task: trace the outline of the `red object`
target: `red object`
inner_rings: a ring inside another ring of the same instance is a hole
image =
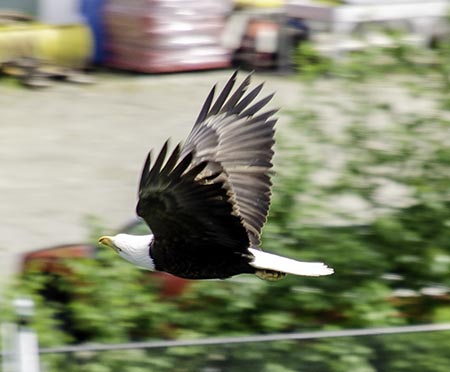
[[[132,1],[126,0],[111,0],[106,2],[104,10],[104,18],[106,33],[106,64],[115,67],[142,72],[167,72],[230,67],[231,55],[229,51],[221,46],[221,35],[225,25],[226,14],[231,10],[230,0],[205,0],[201,1],[175,0]]]
[[[51,248],[38,250],[24,255],[22,265],[22,271],[25,272],[32,270],[36,270],[47,273],[68,274],[69,270],[64,263],[64,260],[70,258],[79,258],[94,257],[96,247],[86,244],[68,244]]]

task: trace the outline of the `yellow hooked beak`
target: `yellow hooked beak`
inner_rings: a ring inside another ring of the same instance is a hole
[[[99,238],[98,243],[102,245],[107,246],[113,249],[117,252],[118,250],[116,246],[114,244],[111,237],[109,236],[103,236]]]

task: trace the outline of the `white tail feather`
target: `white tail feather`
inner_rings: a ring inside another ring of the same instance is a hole
[[[254,260],[249,264],[252,266],[259,269],[267,269],[296,275],[309,276],[318,276],[329,275],[335,272],[333,269],[328,267],[323,263],[319,262],[302,262],[265,252],[252,248],[248,248],[254,257]]]

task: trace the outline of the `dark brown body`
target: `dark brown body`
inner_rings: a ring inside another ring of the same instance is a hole
[[[185,279],[224,279],[235,275],[247,273],[252,275],[256,272],[255,268],[249,265],[252,256],[237,251],[235,252],[213,247],[198,245],[194,247],[180,240],[167,244],[160,244],[155,239],[150,246],[150,255],[154,262],[156,270],[166,272]],[[163,247],[176,247],[175,250],[164,249]]]

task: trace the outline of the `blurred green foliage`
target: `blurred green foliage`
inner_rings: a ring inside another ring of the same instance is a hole
[[[161,296],[161,280],[130,265],[109,251],[99,249],[97,259],[71,260],[66,263],[71,274],[64,276],[46,276],[39,272],[30,272],[20,278],[12,292],[30,295],[38,304],[34,327],[39,331],[41,346],[52,346],[75,342],[108,343],[158,339],[185,339],[209,336],[241,335],[326,329],[355,328],[450,321],[450,200],[449,196],[450,176],[448,76],[448,55],[443,48],[429,52],[433,64],[404,63],[411,58],[410,51],[403,48],[386,54],[396,68],[376,67],[377,55],[372,51],[355,56],[334,72],[348,98],[333,103],[333,108],[346,120],[338,135],[324,117],[320,106],[302,107],[290,114],[292,121],[290,128],[279,131],[274,194],[269,220],[263,234],[263,248],[298,259],[325,261],[337,271],[332,277],[304,278],[289,276],[283,281],[273,283],[246,276],[224,281],[193,281],[181,295],[170,297]],[[450,364],[450,335],[445,332],[431,334],[333,339],[318,341],[285,342],[207,347],[185,347],[148,351],[123,351],[43,356],[49,371],[186,371],[209,370],[226,371],[247,370],[251,371],[390,372],[445,372]],[[417,93],[434,102],[433,109],[422,113],[399,112],[386,97],[376,100],[370,93],[371,83],[380,79],[398,79],[406,88],[413,106]],[[319,61],[310,49],[302,58],[308,59],[310,84],[312,95],[321,95],[315,84],[331,65],[314,66]],[[362,217],[346,207],[349,194],[368,212]],[[48,301],[49,288],[58,295],[58,301]],[[369,124],[374,116],[381,117],[382,126]],[[402,191],[397,198],[392,198],[391,188]],[[414,77],[406,81],[398,76]],[[343,197],[344,204],[335,201]]]

